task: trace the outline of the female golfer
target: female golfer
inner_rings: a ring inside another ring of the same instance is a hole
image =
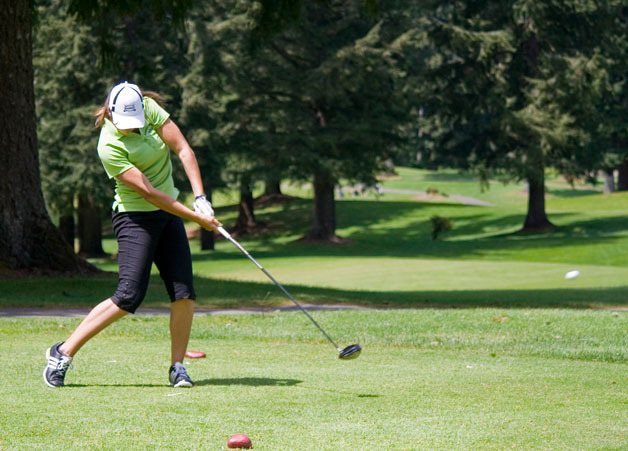
[[[152,263],[156,264],[171,300],[170,321],[171,349],[170,384],[175,387],[191,387],[193,383],[182,364],[189,340],[195,297],[190,250],[182,219],[194,221],[207,230],[214,230],[220,223],[215,219],[212,207],[205,197],[198,164],[193,151],[179,129],[159,103],[161,99],[158,94],[147,92],[145,96],[136,85],[125,82],[113,87],[104,105],[96,114],[96,126],[101,128],[98,146],[98,153],[107,174],[116,181],[112,220],[118,246],[119,280],[117,289],[113,295],[96,306],[65,341],[53,345],[46,351],[47,365],[43,374],[46,384],[53,388],[63,386],[66,372],[74,356],[85,343],[116,320],[135,311],[144,299],[149,281]],[[176,200],[179,193],[173,182],[170,149],[180,158],[195,196],[194,212]]]

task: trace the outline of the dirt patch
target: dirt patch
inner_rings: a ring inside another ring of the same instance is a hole
[[[383,175],[379,175],[375,178],[379,181],[394,180],[400,180],[401,178],[402,177],[396,174],[381,174]]]
[[[309,244],[324,245],[329,245],[333,246],[338,245],[345,245],[353,243],[353,240],[335,235],[334,236],[326,239],[322,239],[309,237],[302,237],[294,242]]]
[[[426,193],[420,193],[412,197],[412,200],[423,202],[444,202],[451,201],[448,196],[446,196],[438,194],[433,194],[425,192]]]
[[[292,196],[281,194],[272,194],[270,195],[265,195],[258,197],[255,201],[256,206],[260,207],[279,204],[284,204],[292,202],[300,198]]]

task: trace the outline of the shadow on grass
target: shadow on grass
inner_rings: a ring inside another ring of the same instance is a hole
[[[405,291],[368,291],[298,286],[290,285],[289,290],[300,302],[311,303],[344,303],[365,306],[387,308],[418,308],[423,307],[446,308],[494,307],[507,308],[591,308],[615,305],[628,306],[628,286],[607,288],[500,290]],[[269,292],[276,288],[264,283],[225,281],[215,281],[199,278],[199,292],[211,292],[213,296],[220,296],[220,291],[225,290],[224,295],[239,292],[243,294],[247,293],[251,302],[269,297]],[[198,301],[203,302],[208,299],[203,296]],[[207,291],[203,287],[207,282]],[[275,295],[281,298],[281,292]]]
[[[242,377],[240,378],[232,378],[210,379],[201,380],[195,382],[195,386],[209,386],[207,385],[224,386],[240,385],[243,386],[294,386],[303,382],[301,380],[291,379],[260,378],[258,377]]]
[[[601,194],[601,191],[592,189],[584,189],[548,189],[547,194],[558,197],[567,198],[581,197],[593,195],[597,195]]]
[[[576,309],[603,308],[628,305],[628,286],[591,288],[568,288],[500,290],[491,289],[451,290],[378,291],[354,290],[286,284],[286,288],[300,303],[313,304],[353,305],[375,308],[477,308],[488,307],[511,308],[572,308]],[[116,276],[112,274],[110,279],[99,278],[55,279],[53,288],[48,278],[31,279],[28,284],[19,285],[19,291],[14,287],[0,298],[0,308],[92,308],[98,300],[115,288],[117,281]],[[272,283],[266,281],[260,282],[214,279],[196,275],[195,280],[197,303],[200,307],[222,309],[262,308],[272,310],[280,306],[294,306]],[[143,307],[169,307],[169,302],[162,281],[158,276],[152,276]],[[0,293],[4,285],[0,280]]]
[[[212,385],[221,386],[239,385],[244,386],[294,386],[303,382],[301,380],[291,379],[260,378],[252,377],[243,377],[241,378],[207,379],[194,382],[196,386],[208,386]],[[126,387],[149,388],[160,388],[158,387],[171,388],[166,384],[66,384],[65,387],[72,388],[107,387]]]
[[[450,259],[469,258],[483,258],[492,253],[515,254],[519,251],[532,253],[536,250],[552,249],[558,255],[565,255],[565,263],[570,261],[569,255],[575,248],[605,244],[609,250],[614,243],[625,246],[628,217],[623,215],[573,220],[575,213],[552,214],[550,218],[560,226],[555,232],[541,234],[505,233],[521,226],[523,215],[496,213],[495,209],[460,205],[350,200],[338,203],[339,223],[351,224],[353,232],[341,234],[351,240],[351,245],[321,245],[292,242],[288,244],[277,243],[275,239],[299,236],[307,230],[312,201],[296,200],[285,205],[282,211],[267,215],[271,222],[283,225],[271,234],[242,239],[246,248],[266,267],[266,259],[298,257],[381,257]],[[289,285],[289,290],[301,301],[311,303],[343,303],[377,307],[423,307],[446,308],[491,307],[557,307],[580,308],[627,304],[628,286],[607,288],[561,289],[427,291],[383,291],[347,290]],[[0,307],[91,307],[114,292],[118,276],[112,273],[88,277],[30,277],[23,279],[0,279]],[[200,305],[218,308],[267,307],[288,304],[276,287],[267,282],[259,283],[220,280],[197,276],[195,280]],[[431,241],[429,217],[436,212],[459,222],[444,241]],[[195,262],[210,261],[247,260],[228,243],[220,243],[218,252],[194,254]],[[161,280],[155,275],[151,280],[145,306],[169,306]]]
[[[523,224],[524,214],[498,214],[495,209],[451,204],[430,204],[405,202],[352,201],[338,202],[338,223],[351,225],[351,232],[338,231],[339,235],[351,240],[350,244],[338,245],[313,244],[293,241],[288,244],[277,244],[274,239],[301,236],[308,230],[311,206],[309,202],[296,202],[280,212],[268,217],[268,221],[276,225],[275,232],[266,235],[241,238],[245,247],[257,258],[265,258],[299,256],[379,256],[402,257],[466,258],[481,257],[496,251],[511,252],[522,250],[532,252],[536,249],[583,247],[613,242],[624,238],[628,225],[628,216],[622,215],[580,219],[573,218],[576,213],[552,213],[549,218],[558,226],[554,231],[541,234],[528,234],[518,232]],[[446,240],[431,240],[431,226],[430,217],[435,214],[450,218],[454,223],[454,229],[446,235]],[[243,257],[236,253],[221,253],[219,259],[235,259]],[[213,258],[213,254],[194,254],[195,261],[202,261]]]
[[[79,388],[102,387],[125,387],[146,388],[172,388],[166,384],[65,384],[63,388]]]
[[[310,227],[311,201],[303,199],[296,199],[283,205],[280,211],[260,211],[258,215],[260,219],[272,225],[270,233],[239,237],[245,247],[263,264],[264,259],[278,257],[286,258],[294,256],[303,257],[332,256],[422,258],[483,258],[496,252],[501,254],[515,253],[522,250],[531,256],[536,250],[555,249],[557,254],[564,250],[565,262],[570,262],[569,257],[573,250],[598,245],[612,245],[619,240],[625,241],[628,228],[628,216],[621,214],[592,218],[579,216],[583,212],[550,213],[550,219],[558,226],[553,232],[529,234],[519,232],[524,221],[525,213],[511,214],[500,209],[452,204],[361,200],[337,201],[338,234],[350,240],[350,244],[338,245],[329,245],[296,241],[296,237],[303,236]],[[209,260],[230,260],[244,258],[227,243],[219,239],[218,251],[193,254],[194,261],[201,262]],[[443,240],[432,241],[430,217],[436,214],[450,218],[454,223],[454,229],[446,234]],[[278,243],[279,239],[292,240],[288,244]],[[351,228],[343,230],[344,226]]]
[[[488,307],[511,308],[571,308],[578,309],[603,308],[628,305],[628,286],[603,288],[598,288],[498,290],[462,290],[440,291],[381,291],[345,290],[332,288],[289,285],[288,289],[300,303],[323,304],[344,304],[378,308],[481,308]],[[245,307],[266,307],[272,310],[277,303],[293,306],[272,284],[262,282],[227,281],[197,277],[198,304],[202,306]],[[234,304],[230,305],[220,302],[231,297]]]

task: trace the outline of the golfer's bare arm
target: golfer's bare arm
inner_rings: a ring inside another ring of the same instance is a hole
[[[160,127],[156,131],[167,146],[178,156],[182,163],[185,171],[190,183],[195,196],[204,195],[204,191],[199,166],[194,152],[181,131],[175,123],[171,119],[167,119],[165,123]]]
[[[168,212],[187,220],[195,221],[204,228],[209,230],[213,230],[220,224],[216,219],[197,214],[167,194],[155,188],[144,174],[138,169],[133,167],[118,175],[116,179],[128,186],[140,194],[146,200],[160,209]]]

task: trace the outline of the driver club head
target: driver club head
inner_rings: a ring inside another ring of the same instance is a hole
[[[340,350],[339,351],[338,359],[348,360],[357,358],[360,354],[362,349],[360,345],[356,344],[352,344]]]

